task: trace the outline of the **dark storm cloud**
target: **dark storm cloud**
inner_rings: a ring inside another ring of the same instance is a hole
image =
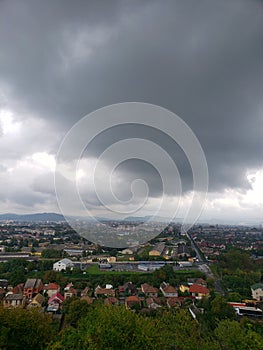
[[[261,167],[263,143],[262,133],[263,121],[262,117],[263,109],[262,97],[263,85],[263,1],[228,0],[224,1],[207,0],[199,1],[186,1],[44,1],[4,1],[0,3],[0,38],[1,42],[0,69],[2,93],[11,107],[50,120],[55,128],[65,131],[83,116],[97,108],[113,103],[129,101],[140,101],[160,105],[173,111],[186,121],[198,137],[207,157],[210,176],[210,190],[221,190],[225,188],[248,188],[246,173],[248,169]],[[104,148],[112,138],[110,134],[93,147],[93,154]],[[182,177],[191,183],[191,178],[186,171],[189,167],[182,160],[181,167]],[[136,164],[126,170],[137,172]],[[122,131],[122,137],[126,137],[126,132]],[[154,136],[149,132],[149,139]]]

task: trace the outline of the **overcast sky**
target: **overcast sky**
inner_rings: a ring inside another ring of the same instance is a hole
[[[54,189],[55,158],[60,144],[65,135],[76,122],[92,111],[111,104],[130,101],[145,102],[161,106],[175,113],[187,123],[199,140],[207,159],[209,175],[209,192],[206,208],[202,215],[203,219],[235,220],[239,222],[263,221],[263,0],[234,0],[108,1],[69,1],[1,0],[0,8],[0,213],[10,212],[23,213],[50,211],[59,212]],[[189,204],[189,195],[192,183],[191,170],[183,152],[166,137],[149,129],[130,126],[107,131],[94,140],[83,157],[83,173],[79,176],[85,178],[99,155],[113,142],[132,137],[146,138],[159,144],[176,158],[183,188],[182,201],[182,212]],[[155,208],[162,189],[159,175],[147,163],[132,160],[121,165],[116,176],[116,189],[120,198],[125,200],[130,191],[130,181],[139,177],[145,180],[149,187],[149,199],[146,214]],[[103,207],[92,191],[84,189],[86,203],[96,215],[104,215]],[[166,193],[167,212],[175,199]]]

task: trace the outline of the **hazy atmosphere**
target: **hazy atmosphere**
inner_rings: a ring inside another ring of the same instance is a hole
[[[126,102],[142,102],[157,105],[172,111],[188,124],[199,140],[207,160],[209,175],[209,190],[206,207],[200,219],[253,223],[262,222],[263,206],[263,99],[263,2],[259,0],[145,1],[4,1],[0,2],[0,177],[0,213],[59,212],[54,185],[54,175],[57,152],[64,137],[73,125],[87,114],[107,105]],[[148,127],[126,125],[109,129],[93,140],[84,154],[79,178],[87,176],[85,170],[92,173],[92,165],[102,152],[114,142],[136,137],[150,140],[169,152],[177,165],[183,189],[180,217],[189,204],[189,195],[193,186],[190,165],[182,151],[173,141]],[[125,201],[130,195],[130,184],[134,179],[143,178],[149,185],[147,215],[154,209],[162,190],[160,177],[150,165],[140,160],[134,159],[123,163],[119,166],[116,178],[117,195]],[[104,216],[104,209],[92,191],[87,191],[86,196],[89,209],[96,215]],[[174,200],[173,193],[165,193],[167,213]],[[107,175],[107,163],[101,177]]]

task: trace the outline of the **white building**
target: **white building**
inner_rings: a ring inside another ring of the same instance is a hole
[[[55,236],[55,232],[56,234],[55,230],[45,230],[44,232],[44,236]]]
[[[53,270],[56,271],[60,271],[65,270],[69,267],[73,267],[73,263],[70,259],[66,258],[63,259],[53,264]]]
[[[263,300],[263,284],[261,283],[257,283],[251,286],[252,298],[256,300],[261,301]]]

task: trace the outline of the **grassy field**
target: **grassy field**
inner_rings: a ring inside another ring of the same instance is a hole
[[[99,265],[91,265],[86,271],[87,275],[100,275],[104,274],[111,275],[128,275],[141,274],[145,274],[144,272],[130,271],[114,271],[100,270],[98,266]]]

